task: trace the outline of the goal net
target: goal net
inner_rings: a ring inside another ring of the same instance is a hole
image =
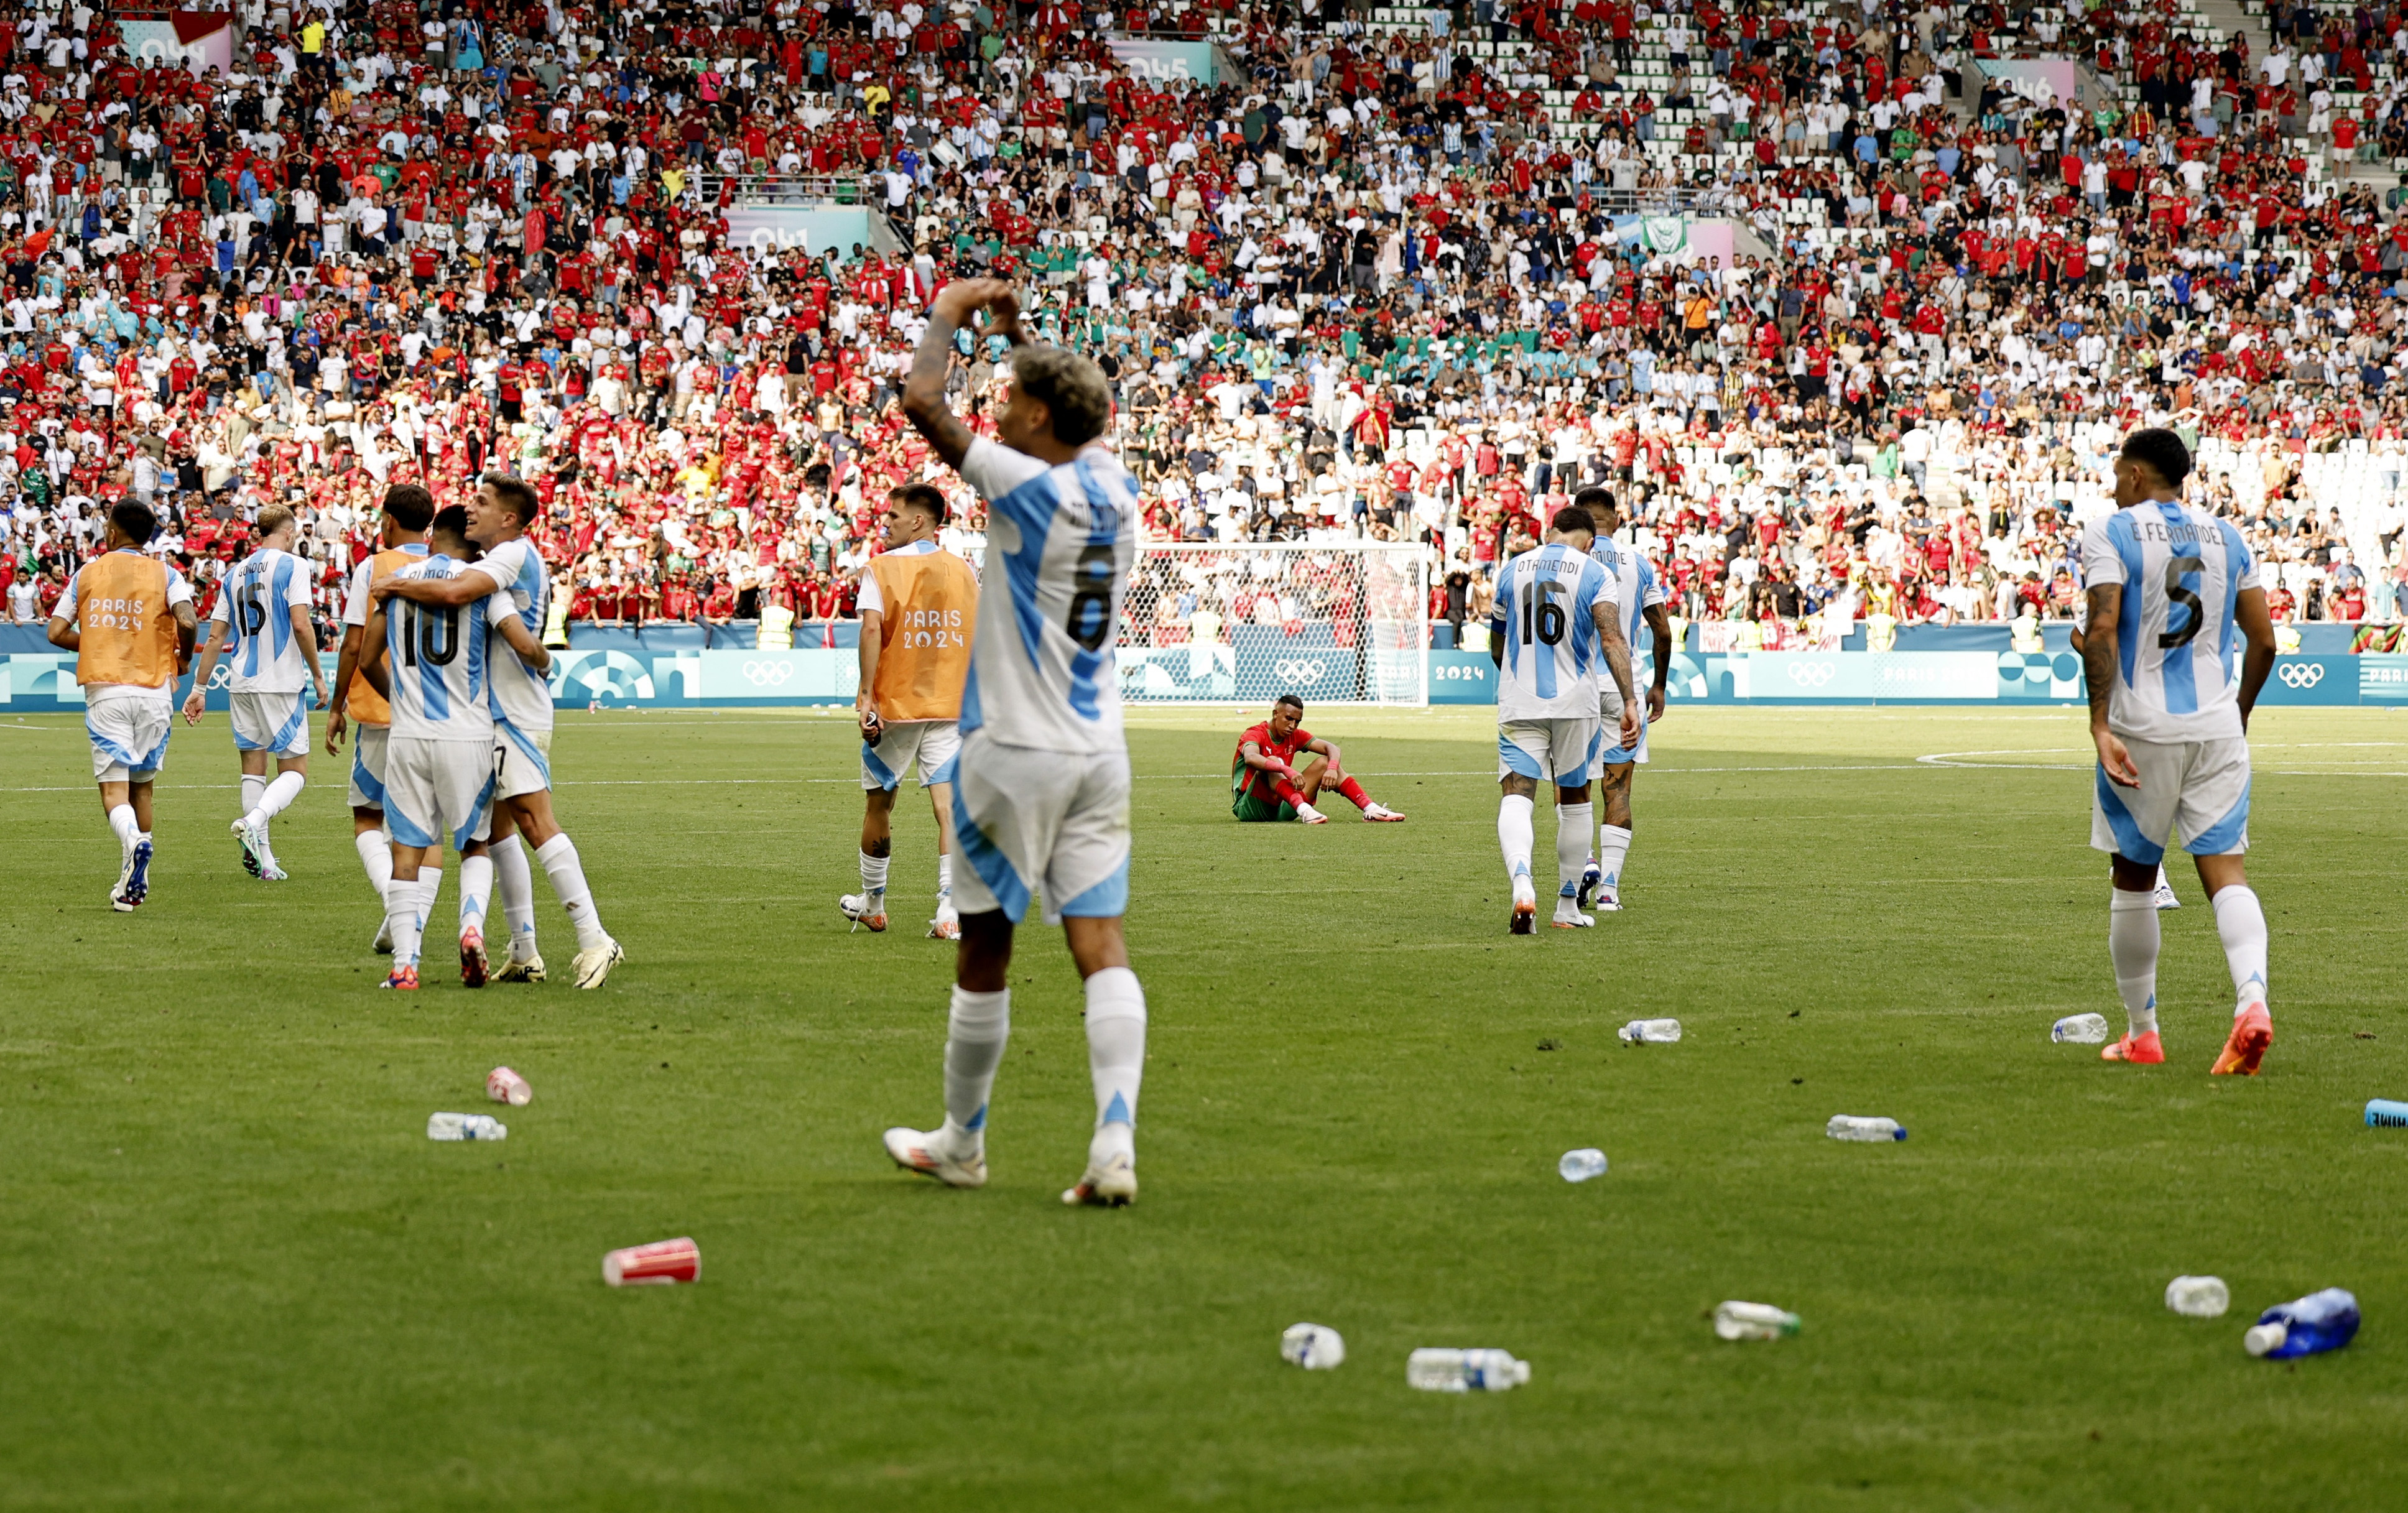
[[[1430,571],[1426,547],[1412,543],[1142,543],[1129,581],[1118,652],[1122,694],[1131,703],[1230,702],[1263,703],[1289,692],[1312,704],[1426,705]]]

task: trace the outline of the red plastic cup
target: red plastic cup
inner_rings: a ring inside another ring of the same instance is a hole
[[[488,1097],[492,1101],[523,1107],[531,1102],[532,1089],[523,1078],[509,1067],[501,1066],[490,1071],[485,1085]]]
[[[698,1278],[699,1254],[697,1244],[689,1236],[609,1251],[602,1261],[605,1282],[612,1287],[692,1282]]]

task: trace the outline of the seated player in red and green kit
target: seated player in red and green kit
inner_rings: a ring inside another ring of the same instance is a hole
[[[1332,789],[1358,806],[1367,821],[1396,822],[1406,817],[1371,801],[1356,780],[1343,771],[1340,748],[1300,729],[1303,702],[1292,693],[1278,698],[1268,720],[1245,730],[1234,755],[1232,772],[1233,815],[1241,821],[1299,821],[1309,824],[1326,823],[1327,819],[1311,802],[1326,789]]]

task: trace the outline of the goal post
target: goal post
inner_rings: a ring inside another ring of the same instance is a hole
[[[1291,692],[1310,703],[1425,707],[1428,701],[1430,550],[1420,543],[1362,542],[1326,543],[1140,543],[1127,588],[1117,653],[1123,701],[1135,704],[1265,703]]]

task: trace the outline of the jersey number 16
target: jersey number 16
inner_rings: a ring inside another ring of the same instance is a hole
[[[1563,594],[1563,586],[1558,580],[1543,579],[1523,585],[1519,599],[1521,641],[1525,644],[1538,643],[1552,647],[1561,644],[1568,624],[1565,607],[1555,600]]]

